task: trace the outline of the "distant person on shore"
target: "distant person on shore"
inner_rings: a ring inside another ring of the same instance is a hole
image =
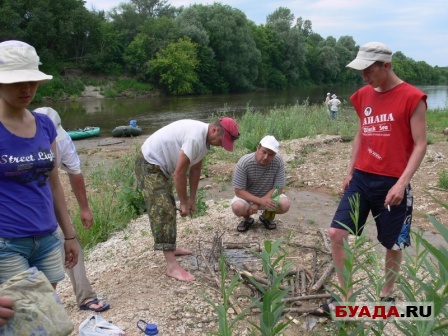
[[[341,103],[342,102],[338,99],[336,94],[332,94],[331,98],[328,103],[329,111],[330,109],[331,117],[332,119],[336,119],[338,114],[339,106]]]
[[[34,266],[45,275],[54,288],[65,276],[62,262],[62,248],[65,248],[65,267],[72,268],[77,264],[78,250],[75,241],[75,232],[71,224],[55,161],[56,157],[56,131],[52,122],[47,116],[30,111],[28,108],[34,97],[38,86],[53,78],[39,70],[39,58],[34,47],[24,42],[12,40],[0,43],[0,159],[0,212],[1,216],[0,235],[0,283],[4,283],[8,279],[25,271]],[[57,232],[58,222],[66,238],[63,246]]]
[[[329,102],[331,98],[330,95],[331,95],[330,92],[328,92],[325,100],[325,105],[326,111],[329,117],[331,117],[331,111],[329,106]]]
[[[402,259],[402,250],[411,245],[409,232],[412,220],[413,198],[410,181],[424,158],[427,145],[425,116],[427,107],[426,101],[427,97],[423,92],[397,77],[392,68],[392,52],[385,44],[378,42],[370,42],[360,47],[357,58],[346,66],[360,71],[363,79],[367,84],[349,97],[359,118],[358,129],[353,142],[352,156],[347,171],[347,175],[341,187],[344,193],[329,229],[333,258],[340,286],[346,294],[342,294],[342,300],[348,301],[353,293],[353,288],[344,288],[344,261],[346,254],[344,243],[350,234],[349,229],[356,234],[361,234],[370,211],[376,223],[379,242],[386,248],[385,263],[385,281],[380,294],[379,301],[395,302],[393,295],[394,285],[399,272]],[[328,316],[338,303],[334,297],[330,302],[315,310],[313,315]],[[359,194],[359,222],[355,224],[352,218],[350,201]]]
[[[193,215],[196,209],[196,195],[200,177],[203,157],[209,152],[211,146],[221,146],[228,151],[233,151],[234,142],[239,136],[238,124],[232,118],[223,117],[210,124],[194,120],[182,120],[176,121],[160,129],[154,133],[144,142],[136,159],[135,168],[136,177],[145,200],[151,228],[154,238],[154,249],[163,251],[167,264],[167,275],[181,281],[190,281],[195,280],[194,276],[182,268],[176,259],[176,255],[183,255],[192,254],[191,250],[176,247],[176,204],[172,187],[173,181],[180,203],[180,215],[184,217]],[[190,195],[187,193],[188,183]]]
[[[35,112],[47,115],[52,121],[56,128],[57,134],[56,140],[57,160],[57,166],[68,173],[70,184],[79,206],[81,221],[85,229],[89,229],[93,224],[93,215],[88,203],[84,179],[81,169],[81,163],[74,144],[71,138],[61,125],[61,120],[59,114],[52,107],[42,107],[35,109]],[[99,312],[109,309],[110,306],[108,302],[99,301],[95,292],[92,288],[86,274],[82,249],[78,237],[75,238],[79,252],[77,265],[71,269],[66,270],[69,276],[74,291],[76,296],[77,303],[81,310],[89,310]],[[61,230],[58,230],[62,241],[64,236]]]
[[[276,186],[280,187],[279,191],[280,195],[279,202],[276,209],[276,214],[284,214],[290,209],[290,202],[287,196],[281,193],[286,181],[284,163],[282,157],[278,153],[280,149],[279,143],[273,136],[269,135],[263,138],[257,147],[256,152],[245,155],[238,162],[235,169],[233,177],[233,184],[235,191],[235,196],[231,202],[232,211],[237,216],[243,219],[237,227],[237,231],[242,232],[246,232],[254,223],[254,219],[250,216],[256,213],[260,210],[276,208],[275,202],[271,199],[271,195],[274,191]],[[276,229],[276,222],[265,219],[261,214],[259,218],[267,230]]]

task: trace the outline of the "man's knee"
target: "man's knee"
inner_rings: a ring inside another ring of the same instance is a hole
[[[249,208],[249,206],[244,202],[238,201],[236,201],[231,205],[233,213],[237,216],[242,216],[247,215]]]
[[[280,198],[279,205],[277,211],[278,214],[284,214],[289,211],[290,207],[290,202],[288,198],[286,197],[282,197],[284,198]]]
[[[347,230],[336,228],[331,227],[328,232],[330,240],[332,244],[340,245],[342,246],[343,245],[343,241],[348,237],[349,233]]]

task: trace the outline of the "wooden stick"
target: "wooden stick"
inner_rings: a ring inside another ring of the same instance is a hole
[[[331,255],[331,253],[324,250],[316,247],[314,246],[309,246],[301,244],[295,243],[289,243],[290,246],[302,248],[311,249],[316,250],[322,253],[329,255]]]
[[[261,248],[259,248],[259,246],[255,244],[237,243],[225,243],[224,241],[223,246],[226,249],[249,249],[253,250],[257,252],[261,252]]]
[[[303,269],[301,272],[301,282],[302,286],[301,289],[301,293],[306,293],[306,277],[305,272]]]
[[[313,299],[329,298],[332,296],[329,294],[316,294],[312,295],[308,295],[292,297],[285,298],[280,301],[284,302],[303,301]]]
[[[311,292],[317,292],[324,284],[331,275],[334,269],[334,266],[332,262],[330,262],[320,279],[311,287]]]
[[[321,233],[326,251],[329,253],[331,253],[331,249],[328,243],[327,238],[327,234],[321,229],[318,231]]]
[[[292,317],[293,316],[287,315],[286,317],[294,323],[294,324],[299,325],[300,323],[301,322],[297,320]]]
[[[314,311],[314,309],[312,308],[284,308],[283,311],[285,313],[296,313],[301,314],[310,313]],[[260,309],[256,308],[253,308],[249,311],[252,313],[257,314],[261,313]]]
[[[313,269],[312,273],[311,286],[314,285],[315,282],[315,278],[317,266],[317,255],[316,251],[313,251]]]
[[[268,280],[264,278],[257,276],[254,275],[247,271],[242,271],[239,273],[243,276],[247,277],[251,277],[258,282],[267,286],[271,285],[270,284]],[[279,285],[280,290],[284,290],[288,289],[288,286],[283,285]]]
[[[202,251],[200,251],[202,257],[206,266],[210,273],[214,279],[219,289],[221,286],[220,282],[216,276],[216,275],[214,272],[211,268]],[[240,314],[242,311],[240,307],[235,303],[231,296],[229,298],[230,305],[231,304],[237,313],[238,314]]]

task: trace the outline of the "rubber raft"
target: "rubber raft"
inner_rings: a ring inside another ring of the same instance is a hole
[[[77,140],[91,137],[98,136],[100,132],[100,127],[85,127],[84,129],[80,129],[67,131],[72,140]]]
[[[142,131],[141,127],[128,125],[129,126],[119,126],[114,129],[113,128],[112,135],[114,137],[126,137],[137,136],[141,135]]]

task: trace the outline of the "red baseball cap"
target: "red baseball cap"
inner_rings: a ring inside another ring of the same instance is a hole
[[[222,142],[222,147],[226,150],[232,152],[234,147],[234,141],[239,138],[239,133],[238,126],[235,120],[231,119],[233,118],[224,117],[219,119],[221,125],[224,130],[224,134]]]

